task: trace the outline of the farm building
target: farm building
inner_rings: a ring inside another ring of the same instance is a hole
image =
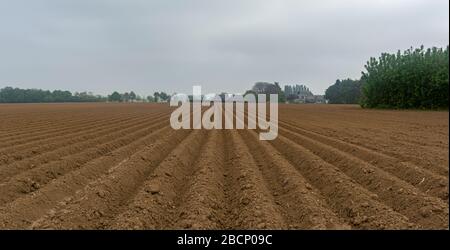
[[[297,85],[286,85],[284,88],[285,95],[288,102],[293,103],[325,103],[325,100],[323,95],[315,95],[311,92],[309,88],[304,85],[300,85],[296,84]]]

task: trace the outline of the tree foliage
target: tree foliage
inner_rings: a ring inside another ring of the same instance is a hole
[[[248,93],[252,93],[256,95],[261,94],[266,94],[266,101],[270,101],[270,94],[278,94],[278,102],[282,103],[286,102],[286,98],[284,92],[281,88],[278,82],[273,83],[263,82],[256,82],[253,86],[251,90],[247,90],[246,94]]]
[[[330,86],[325,92],[325,98],[332,104],[358,104],[361,97],[361,80],[343,79],[345,80],[336,80],[335,84]]]
[[[142,96],[136,95],[136,93],[132,91],[130,92],[120,93],[116,91],[115,91],[110,95],[108,97],[108,101],[113,102],[134,102],[136,101],[141,102],[149,100],[147,99],[149,98],[144,99]]]
[[[99,95],[95,95],[90,92],[77,92],[71,93],[70,91],[56,90],[53,91],[37,89],[24,89],[9,87],[0,88],[0,103],[41,103],[64,102],[107,102],[105,101],[114,102],[145,102],[166,101],[170,100],[170,96],[164,92],[155,92],[155,96],[149,96],[145,97],[138,95],[133,91],[122,93],[115,91],[106,97]]]
[[[411,48],[403,52],[399,51],[395,54],[384,53],[377,59],[371,57],[365,66],[366,72],[362,72],[362,78],[365,82],[362,89],[363,96],[361,103],[363,107],[373,108],[375,107],[398,108],[448,108],[449,100],[449,46],[445,49],[437,48],[426,49],[422,46],[416,49]]]
[[[120,102],[121,100],[121,94],[120,94],[116,91],[114,92],[110,95],[108,96],[108,100],[112,102]]]
[[[285,103],[286,101],[286,97],[284,92],[281,88],[278,82],[275,82],[274,84],[277,90],[278,94],[278,102],[281,103]]]
[[[129,99],[133,102],[136,100],[137,96],[132,90],[129,95]]]
[[[40,103],[63,102],[98,102],[105,101],[104,97],[85,92],[76,92],[73,94],[69,91],[55,90],[53,91],[37,89],[24,89],[9,87],[4,88],[0,89],[0,103]]]
[[[157,102],[161,102],[161,101],[163,102],[168,101],[170,100],[170,96],[167,93],[163,92],[155,92],[154,95],[154,100]]]

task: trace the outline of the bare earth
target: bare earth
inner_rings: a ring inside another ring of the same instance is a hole
[[[268,229],[448,229],[449,112],[363,110],[357,106],[311,105],[280,105],[279,137],[273,141],[259,141],[257,130],[173,130],[169,125],[170,108],[164,104],[22,104],[0,106],[0,229],[45,228],[78,229]]]

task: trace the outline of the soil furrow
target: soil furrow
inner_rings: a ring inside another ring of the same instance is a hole
[[[7,168],[7,163],[16,165],[23,164],[32,164],[36,165],[40,162],[33,162],[33,159],[40,158],[45,160],[42,162],[48,162],[54,159],[48,155],[51,154],[57,157],[65,156],[59,152],[64,152],[73,145],[82,144],[89,145],[89,142],[94,140],[109,133],[116,132],[127,128],[128,127],[135,127],[147,122],[151,119],[155,122],[161,121],[167,117],[167,115],[159,115],[161,116],[147,118],[139,117],[132,120],[121,121],[108,126],[91,128],[76,134],[72,134],[59,138],[39,141],[30,145],[14,147],[4,152],[0,159],[4,163],[0,165],[0,173],[3,168]],[[78,149],[72,149],[71,152],[76,153]]]
[[[42,219],[33,223],[33,228],[60,228],[81,229],[85,228],[94,229],[107,228],[116,215],[122,211],[133,198],[139,188],[155,168],[178,146],[182,143],[191,132],[187,130],[177,131],[177,138],[164,137],[156,143],[152,143],[109,171],[108,174],[91,183],[72,197],[66,204],[59,206]]]
[[[175,214],[176,218],[173,228],[178,229],[227,229],[226,221],[228,201],[225,198],[225,157],[224,143],[222,131],[212,130],[211,135],[204,147],[199,159],[197,161],[197,169],[188,186],[188,189],[183,196]]]
[[[225,144],[229,149],[227,154],[228,158],[226,167],[228,168],[229,179],[228,184],[228,195],[234,195],[227,198],[230,203],[231,212],[227,217],[227,227],[237,229],[273,229],[286,228],[286,224],[281,213],[265,183],[261,173],[256,163],[240,135],[236,130],[224,130],[227,135]]]
[[[354,228],[369,229],[394,229],[417,228],[417,226],[410,222],[407,217],[396,212],[393,209],[378,201],[378,197],[356,184],[354,180],[345,175],[340,169],[324,161],[304,147],[294,143],[283,136],[279,135],[277,139],[270,142],[274,147],[278,149],[299,172],[315,187],[320,191],[334,211],[342,217]]]
[[[448,206],[440,199],[426,195],[419,190],[407,183],[355,157],[331,147],[298,134],[295,134],[283,128],[280,128],[280,134],[301,145],[309,150],[327,162],[341,169],[345,174],[353,179],[363,187],[377,195],[380,201],[384,202],[398,212],[403,214],[409,218],[411,222],[419,224],[425,228],[448,228]]]
[[[296,128],[290,125],[285,125],[286,123],[281,122],[282,126],[287,128],[291,133],[298,134],[319,141],[336,149],[352,155],[369,163],[370,164],[390,173],[407,182],[429,195],[437,197],[448,201],[448,178],[434,173],[428,170],[419,167],[407,162],[403,162],[397,159],[365,148],[332,138],[328,137],[309,131],[300,128]]]
[[[271,141],[260,140],[264,129],[248,129],[248,119],[244,120],[245,129],[185,129],[175,130],[170,126],[169,117],[174,108],[166,104],[120,103],[81,103],[77,104],[0,104],[0,229],[263,229],[448,229],[448,134],[448,111],[399,111],[362,109],[354,105],[291,105],[279,104],[279,118],[278,137]],[[230,116],[235,121],[240,115],[222,110],[222,126]],[[244,111],[244,117],[253,116],[252,112]],[[195,123],[191,112],[189,124]],[[267,121],[271,117],[266,109]]]
[[[3,153],[3,150],[21,145],[28,144],[44,139],[50,139],[49,136],[50,135],[55,138],[58,138],[58,136],[65,135],[69,132],[77,134],[75,133],[83,132],[87,128],[93,128],[105,126],[121,120],[126,120],[134,118],[139,117],[138,115],[134,116],[125,117],[118,115],[117,117],[105,118],[106,119],[93,118],[92,121],[82,122],[83,123],[70,124],[66,126],[57,126],[57,128],[49,131],[36,129],[26,134],[17,136],[13,136],[10,138],[3,138],[0,144],[1,149],[0,153]]]
[[[26,194],[33,192],[49,182],[81,167],[88,161],[109,153],[118,148],[123,147],[137,139],[146,135],[151,132],[167,125],[166,121],[149,127],[147,125],[132,133],[121,132],[120,136],[109,142],[101,144],[94,148],[89,149],[80,153],[71,155],[63,158],[61,161],[51,162],[34,168],[28,171],[23,172],[15,176],[6,182],[0,183],[0,205],[10,202],[20,196]]]
[[[35,123],[31,124],[28,126],[16,126],[12,125],[12,127],[7,128],[3,128],[4,130],[0,135],[6,139],[11,138],[15,136],[21,136],[29,134],[33,134],[37,131],[42,132],[53,132],[58,131],[59,127],[66,126],[68,127],[80,124],[78,120],[80,117],[73,115],[72,116],[62,117],[58,117],[58,120],[64,122],[57,122],[58,126],[55,127],[56,121],[49,121],[48,119],[39,124]],[[104,115],[106,116],[100,118],[98,115],[92,114],[86,114],[83,118],[83,122],[94,122],[100,119],[106,120],[116,117],[111,115],[110,116]],[[117,117],[120,117],[121,114],[117,114]]]
[[[371,133],[368,133],[362,136],[355,133],[355,130],[352,130],[352,134],[350,134],[346,131],[340,131],[339,133],[327,131],[326,129],[321,129],[317,127],[311,128],[297,125],[292,122],[287,122],[291,127],[300,128],[300,127],[305,131],[328,138],[332,138],[341,142],[356,146],[366,151],[376,152],[377,154],[387,158],[395,159],[396,162],[400,162],[402,165],[406,165],[404,168],[422,169],[426,172],[430,172],[443,177],[448,177],[448,144],[441,146],[447,149],[444,154],[438,154],[433,149],[433,154],[436,158],[438,156],[446,159],[444,165],[440,164],[431,164],[424,159],[420,154],[419,159],[415,159],[415,157],[405,156],[402,152],[398,153],[394,152],[391,147],[386,147],[392,142],[399,143],[399,141],[389,138],[389,140],[384,139],[377,139],[378,136]],[[422,151],[412,147],[416,150],[411,150],[412,152],[417,151]],[[348,136],[344,136],[343,134],[348,134]],[[424,149],[429,149],[429,147],[425,147]],[[351,137],[351,140],[347,139]],[[419,153],[423,155],[423,152]]]
[[[55,142],[58,142],[67,138],[72,138],[89,133],[96,130],[110,127],[112,123],[114,125],[120,123],[132,122],[138,120],[142,120],[143,116],[137,115],[123,118],[122,119],[118,118],[117,120],[114,119],[107,121],[94,125],[88,125],[77,128],[68,128],[64,130],[60,133],[51,133],[38,136],[36,140],[26,140],[24,139],[23,143],[18,143],[12,142],[9,146],[1,147],[0,153],[1,157],[0,161],[7,162],[9,154],[26,149],[37,147]],[[164,113],[159,113],[154,116],[155,118],[160,117],[164,115]],[[20,160],[20,158],[14,158],[11,160]]]
[[[82,164],[83,160],[87,160],[90,158],[85,155],[96,155],[95,151],[99,151],[101,145],[111,141],[117,141],[118,138],[123,137],[131,137],[133,132],[138,132],[144,129],[167,124],[164,117],[155,121],[150,121],[138,123],[130,126],[126,125],[122,128],[115,128],[112,133],[103,135],[93,133],[98,137],[77,143],[69,141],[63,143],[68,145],[46,153],[20,161],[14,162],[11,164],[0,166],[0,185],[19,173],[25,173],[29,170],[41,167],[42,163],[47,165],[52,164],[62,163],[73,160],[79,159],[82,161],[76,162],[72,162],[72,164]]]
[[[246,142],[263,174],[265,181],[272,191],[275,198],[275,202],[282,208],[283,215],[290,228],[299,229],[338,229],[351,228],[329,208],[325,200],[315,188],[307,182],[301,174],[273,147],[267,142],[258,142],[258,135],[255,133],[244,131],[242,133]]]
[[[71,200],[76,191],[80,190],[88,184],[95,181],[103,175],[107,174],[110,169],[117,168],[117,165],[122,164],[129,159],[129,157],[147,145],[155,143],[162,139],[162,135],[169,138],[175,138],[176,134],[170,127],[163,127],[152,132],[148,135],[134,141],[128,145],[117,149],[108,154],[92,160],[87,163],[80,168],[58,178],[53,180],[45,186],[34,192],[19,198],[1,208],[0,209],[0,225],[5,228],[22,228],[30,226],[32,222],[43,216],[51,209],[58,205],[62,205]]]
[[[203,150],[208,133],[204,130],[195,130],[192,134],[170,153],[167,158],[158,165],[134,197],[133,201],[115,218],[111,226],[112,228],[155,229],[159,229],[172,228],[174,223],[176,223],[177,213],[181,198],[188,188],[189,181],[193,174],[198,169],[197,160]]]

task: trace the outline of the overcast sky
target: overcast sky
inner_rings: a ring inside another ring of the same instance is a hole
[[[193,84],[200,84],[205,92],[221,92],[241,93],[257,81],[279,81],[282,85],[299,83],[306,84],[316,94],[321,94],[338,78],[359,78],[365,62],[372,56],[420,45],[444,47],[449,43],[449,0],[373,0],[369,1],[315,0],[132,0],[0,0],[0,87],[11,86],[26,88],[63,89],[74,91],[90,91],[100,94],[107,94],[113,90],[124,91],[133,90],[137,93],[144,95],[159,91],[191,93]]]

